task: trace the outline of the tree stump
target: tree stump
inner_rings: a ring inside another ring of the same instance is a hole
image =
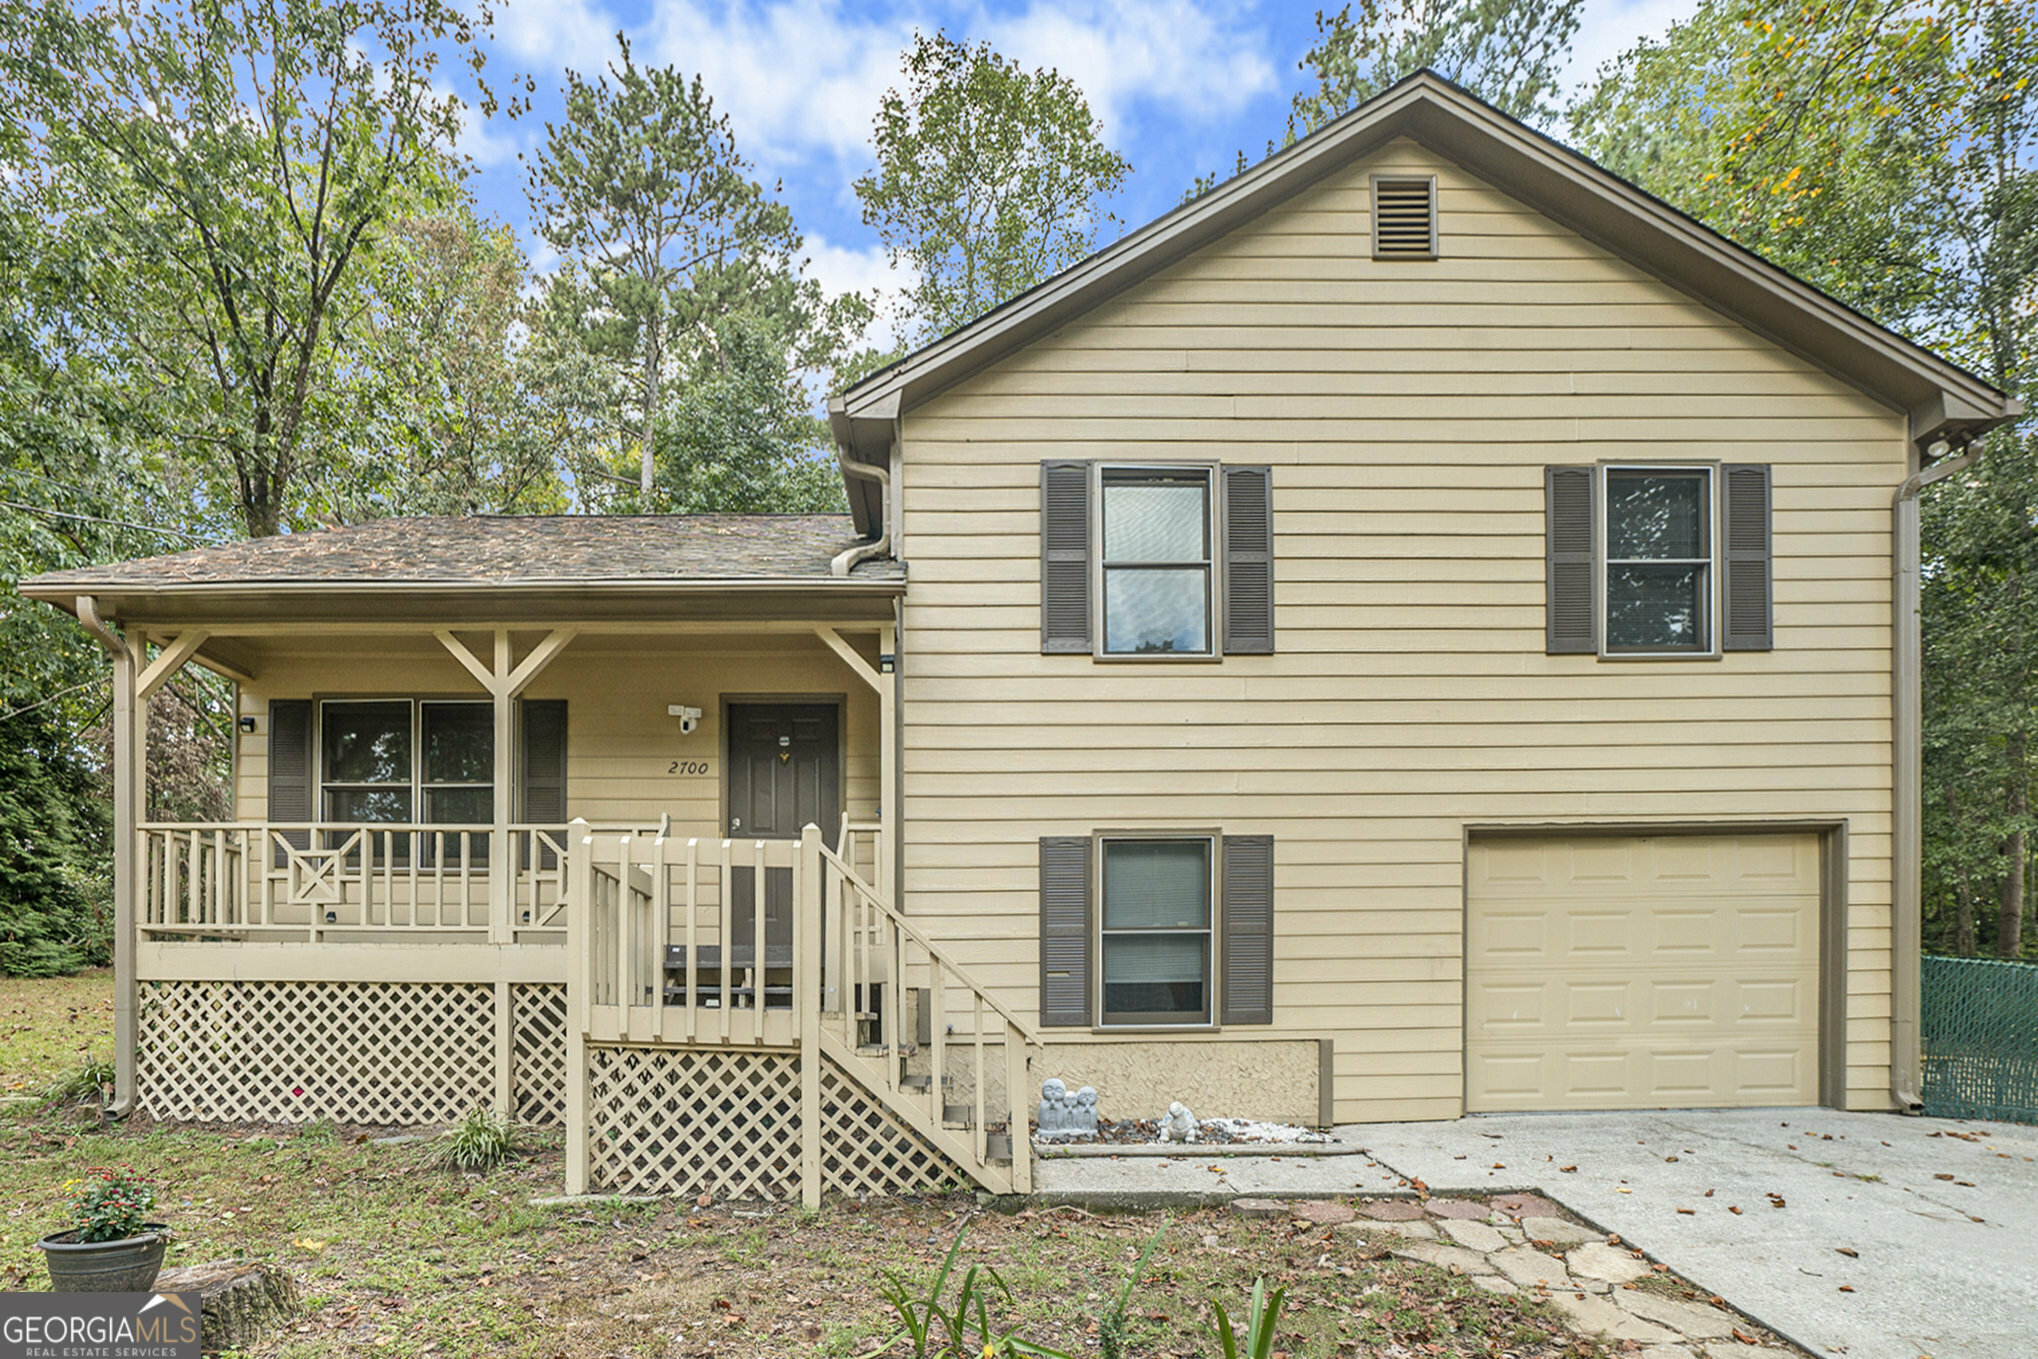
[[[300,1298],[293,1278],[281,1268],[222,1259],[194,1266],[161,1270],[155,1285],[156,1292],[199,1292],[201,1296],[201,1349],[207,1352],[251,1347],[268,1331],[297,1313]]]

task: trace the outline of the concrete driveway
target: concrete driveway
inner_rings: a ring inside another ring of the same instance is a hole
[[[1433,1191],[1539,1187],[1593,1224],[1622,1237],[1813,1353],[1860,1359],[2007,1359],[2038,1354],[2038,1128],[1790,1108],[1781,1110],[1479,1116],[1448,1123],[1356,1125],[1338,1131],[1383,1166],[1426,1182]]]

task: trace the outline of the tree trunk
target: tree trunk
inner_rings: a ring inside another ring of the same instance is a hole
[[[165,1269],[157,1276],[156,1293],[197,1292],[201,1295],[201,1348],[205,1353],[253,1348],[271,1330],[299,1311],[299,1293],[291,1276],[279,1268],[222,1260],[185,1268]]]
[[[1997,936],[1997,953],[2000,958],[2015,959],[2021,956],[2021,938],[2025,899],[2027,852],[2027,832],[2020,824],[2006,839],[2004,850],[2007,861],[2002,887]],[[2025,740],[2021,735],[2009,738],[2007,755],[2009,779],[2008,814],[2019,823],[2029,812],[2027,774],[2025,768]]]
[[[1976,949],[1974,906],[1972,886],[1964,874],[1959,881],[1956,896],[1956,915],[1954,935],[1954,952],[1961,957],[1973,957]]]

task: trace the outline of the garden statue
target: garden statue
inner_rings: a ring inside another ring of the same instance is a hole
[[[1161,1122],[1159,1141],[1164,1142],[1187,1143],[1197,1142],[1199,1136],[1199,1126],[1194,1116],[1188,1108],[1179,1102],[1173,1102]]]
[[[1085,1086],[1076,1091],[1075,1106],[1072,1114],[1073,1130],[1082,1134],[1094,1136],[1098,1131],[1097,1093],[1093,1087]]]
[[[1037,1114],[1037,1129],[1040,1136],[1060,1136],[1070,1131],[1069,1104],[1065,1083],[1058,1079],[1050,1078],[1043,1083]]]

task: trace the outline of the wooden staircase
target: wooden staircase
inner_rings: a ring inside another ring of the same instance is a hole
[[[855,1135],[827,1124],[822,1091],[824,1063],[983,1190],[1002,1195],[1031,1192],[1028,1065],[1041,1037],[907,919],[858,869],[847,819],[833,849],[810,824],[799,841],[683,841],[664,835],[600,835],[577,823],[569,837],[568,1191],[587,1191],[587,1045],[702,1051],[766,1051],[799,1058],[802,1200],[817,1207],[823,1190],[823,1140]]]

